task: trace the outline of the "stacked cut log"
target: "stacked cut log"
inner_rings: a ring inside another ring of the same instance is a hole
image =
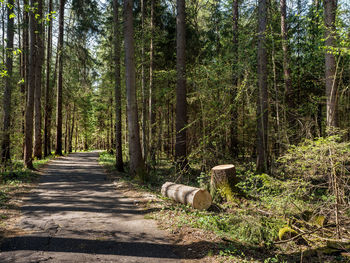
[[[195,209],[203,210],[207,209],[211,206],[212,200],[211,196],[207,190],[202,189],[188,186],[180,184],[176,184],[171,182],[166,182],[162,187],[161,191],[162,195],[170,198],[178,202],[191,205]]]

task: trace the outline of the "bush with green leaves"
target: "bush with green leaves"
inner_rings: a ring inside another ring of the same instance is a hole
[[[346,221],[345,214],[349,213],[350,195],[350,174],[349,170],[350,164],[350,143],[342,140],[341,133],[338,134],[314,140],[307,140],[297,146],[292,146],[286,154],[279,159],[282,169],[284,177],[289,178],[300,179],[309,185],[307,200],[318,204],[318,212],[327,217],[336,223],[336,228],[337,236],[340,237],[340,225]]]

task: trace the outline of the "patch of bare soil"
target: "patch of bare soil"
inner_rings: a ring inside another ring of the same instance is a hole
[[[21,215],[20,208],[22,204],[24,197],[37,185],[37,181],[32,183],[24,183],[16,184],[15,186],[11,185],[0,185],[0,191],[3,190],[9,193],[7,195],[7,200],[0,207],[0,241],[5,238],[21,235],[26,233],[21,229],[15,226],[17,225]]]
[[[13,237],[20,235],[28,234],[29,232],[17,227],[18,223],[21,218],[21,207],[23,203],[23,199],[34,189],[36,188],[39,182],[39,179],[45,169],[46,164],[41,166],[39,170],[36,171],[31,183],[21,183],[17,182],[12,184],[4,183],[0,183],[0,191],[3,191],[7,193],[7,197],[5,202],[0,205],[0,242],[5,238]]]

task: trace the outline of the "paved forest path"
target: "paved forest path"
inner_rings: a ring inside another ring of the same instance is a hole
[[[27,196],[21,208],[22,214],[18,227],[24,230],[26,234],[5,239],[0,247],[0,262],[128,262],[180,262],[179,258],[173,253],[173,246],[169,242],[164,232],[158,229],[154,221],[144,219],[146,211],[134,205],[134,200],[124,196],[116,190],[112,182],[107,181],[105,171],[98,165],[98,152],[76,153],[50,162],[45,168],[38,187]]]

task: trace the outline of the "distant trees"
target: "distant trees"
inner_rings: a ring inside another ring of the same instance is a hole
[[[143,180],[147,179],[145,171],[152,173],[166,161],[171,161],[181,169],[192,167],[204,172],[220,162],[257,162],[253,169],[259,172],[272,172],[276,160],[293,144],[324,135],[326,127],[349,128],[350,93],[347,88],[350,84],[348,41],[349,21],[344,18],[350,15],[350,5],[343,1],[314,1],[298,0],[295,4],[285,0],[273,1],[180,1],[171,2],[162,0],[123,1],[124,14],[119,0],[108,1],[101,6],[96,0],[73,0],[70,6],[63,0],[56,4],[51,0],[7,1],[0,10],[1,48],[0,57],[1,61],[0,90],[1,162],[23,158],[26,166],[32,168],[32,161],[51,154],[52,149],[59,155],[77,150],[97,148],[115,152],[117,170],[123,171],[128,163],[131,173]],[[123,35],[121,25],[125,26]]]

